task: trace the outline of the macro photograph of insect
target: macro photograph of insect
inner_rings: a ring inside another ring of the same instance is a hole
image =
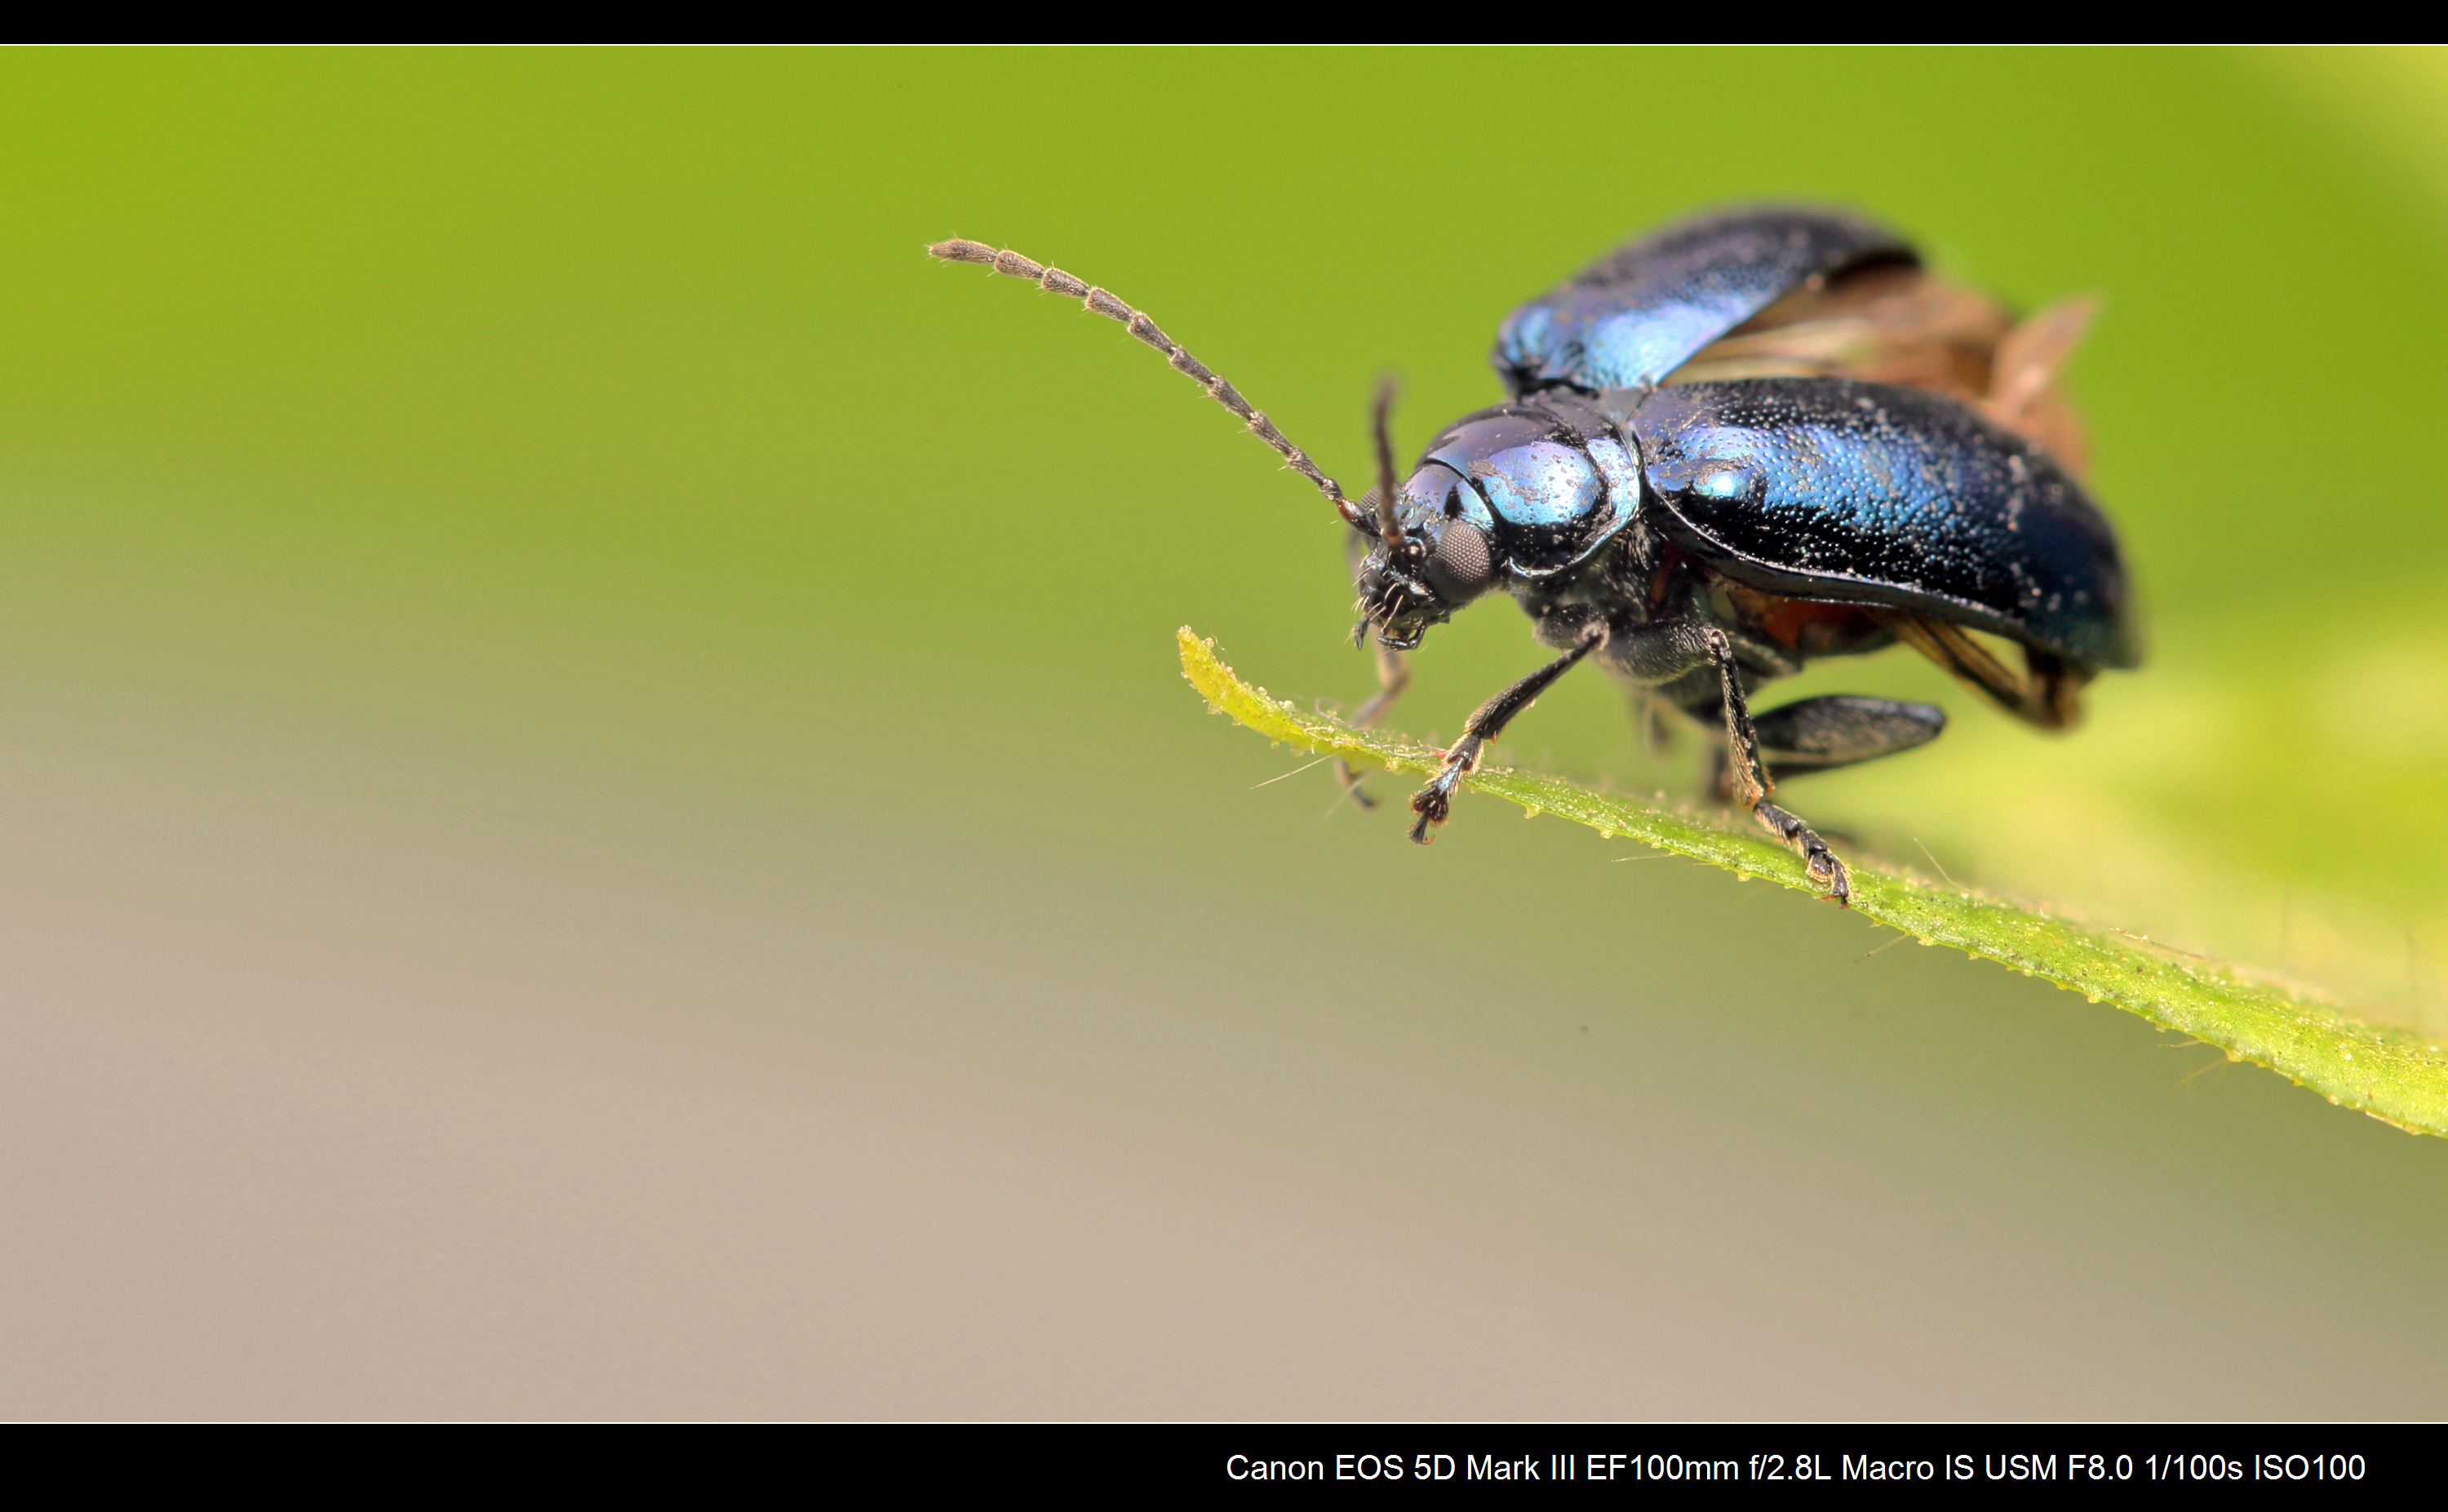
[[[1900,238],[1850,214],[1778,205],[1709,214],[1639,239],[1505,318],[1492,358],[1511,399],[1445,427],[1405,481],[1394,468],[1386,392],[1373,416],[1377,485],[1356,504],[1238,392],[1113,295],[1013,253],[957,239],[928,249],[940,259],[982,264],[1081,299],[1164,354],[1322,491],[1364,543],[1355,643],[1375,642],[1383,688],[1350,720],[1372,726],[1410,680],[1406,656],[1429,628],[1499,585],[1514,594],[1557,659],[1481,705],[1412,803],[1411,840],[1428,844],[1485,746],[1563,673],[1593,652],[1627,686],[1725,732],[1716,785],[1804,856],[1807,875],[1840,904],[1850,899],[1846,871],[1807,825],[1769,801],[1764,752],[1785,772],[1829,770],[1916,748],[1943,730],[1943,712],[1927,704],[1829,694],[1750,716],[1746,690],[1824,657],[1909,643],[2018,717],[2046,730],[2071,724],[2080,686],[2101,667],[2135,664],[2123,566],[2111,527],[2052,452],[2080,457],[2081,436],[2050,384],[2090,315],[2080,299],[2015,324],[1991,303],[1942,284]],[[2019,641],[2028,670],[2012,673],[1959,628],[1970,624]],[[1359,797],[1348,762],[1336,775]]]
[[[2398,1420],[2448,1414],[2448,489],[2430,450],[2448,411],[2448,56],[2428,50],[947,49],[29,50],[0,56],[0,775],[7,1193],[0,1409],[14,1418],[779,1419],[1136,1423]]]

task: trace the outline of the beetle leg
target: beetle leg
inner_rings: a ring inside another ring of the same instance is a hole
[[[1722,633],[1711,628],[1710,659],[1717,665],[1723,693],[1730,767],[1735,797],[1750,810],[1756,819],[1804,858],[1808,875],[1828,889],[1828,897],[1843,907],[1849,907],[1849,883],[1846,869],[1809,827],[1796,815],[1767,800],[1772,785],[1759,756],[1758,738],[1750,718],[1735,661]]]
[[[1830,695],[1798,700],[1753,715],[1753,726],[1770,771],[1788,775],[1838,769],[1910,750],[1936,738],[1945,728],[1945,713],[1933,705],[1845,695]],[[1731,770],[1723,751],[1717,751],[1711,783],[1720,800],[1731,801]]]
[[[1768,799],[1773,785],[1759,755],[1760,741],[1749,712],[1732,646],[1722,630],[1696,619],[1677,619],[1648,625],[1620,637],[1610,658],[1633,680],[1653,684],[1664,683],[1704,665],[1713,666],[1718,674],[1732,797],[1751,812],[1756,819],[1804,858],[1808,875],[1827,889],[1829,899],[1849,907],[1849,880],[1846,867],[1805,822]]]
[[[1379,692],[1367,699],[1355,712],[1349,723],[1353,729],[1366,729],[1374,726],[1406,687],[1410,673],[1406,653],[1381,645],[1376,650],[1376,664],[1381,685]],[[1345,758],[1337,757],[1334,764],[1335,775],[1358,806],[1365,810],[1372,810],[1378,805],[1363,787],[1361,778]]]
[[[1379,644],[1376,648],[1376,665],[1381,688],[1355,711],[1349,722],[1351,729],[1367,729],[1378,723],[1407,685],[1410,675],[1406,653]],[[1337,757],[1332,768],[1338,780],[1359,808],[1365,811],[1376,809],[1377,801],[1363,788],[1361,778],[1345,758]],[[1355,532],[1346,534],[1347,560],[1355,579],[1358,575],[1367,548],[1366,540]],[[1372,511],[1384,494],[1382,482],[1363,502]],[[1369,628],[1366,620],[1354,627],[1355,644],[1365,639]],[[1378,426],[1383,443],[1385,393],[1381,389]]]
[[[1419,844],[1430,843],[1432,831],[1449,818],[1451,794],[1463,776],[1474,770],[1485,743],[1499,737],[1507,724],[1577,662],[1608,642],[1608,631],[1603,620],[1591,620],[1579,631],[1572,650],[1491,698],[1466,719],[1463,737],[1450,748],[1437,775],[1411,799],[1410,807],[1418,816],[1408,834]]]

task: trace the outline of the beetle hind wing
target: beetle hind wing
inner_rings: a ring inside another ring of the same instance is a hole
[[[1878,610],[1872,613],[1894,637],[1918,651],[2007,714],[2041,729],[2057,732],[2071,728],[2080,718],[2080,692],[2092,677],[2090,671],[2051,653],[2024,646],[2025,671],[2017,674],[1962,627],[1941,620],[1903,611]]]

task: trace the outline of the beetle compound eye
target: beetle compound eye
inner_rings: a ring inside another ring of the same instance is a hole
[[[1439,540],[1428,567],[1429,584],[1449,603],[1458,603],[1478,595],[1493,575],[1492,557],[1485,533],[1465,521],[1455,520],[1446,526]]]

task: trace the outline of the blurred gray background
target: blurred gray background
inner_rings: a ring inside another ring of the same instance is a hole
[[[2153,669],[2103,686],[2097,726],[2061,745],[1989,736],[1976,710],[1886,790],[1799,787],[1795,806],[1865,847],[2005,878],[2046,783],[2089,762],[2185,774],[2249,738],[2281,768],[2300,733],[2237,693],[2195,749],[2150,734],[2163,692],[2262,686],[2228,626],[2400,610],[2434,626],[2448,534],[2429,473],[2448,245],[2430,191],[2436,88],[2401,61],[2110,53],[17,53],[0,61],[0,1414],[15,1417],[2400,1417],[2448,1412],[2448,1143],[2400,1134],[2115,1012],[1786,893],[1473,800],[1428,852],[1334,799],[1329,778],[1203,712],[1173,664],[1173,628],[1195,622],[1255,679],[1306,698],[1360,696],[1331,520],[1145,351],[1012,282],[924,263],[923,240],[993,237],[1112,282],[1352,476],[1370,381],[1404,371],[1406,443],[1492,392],[1480,354],[1501,312],[1638,226],[1712,201],[1785,192],[1871,205],[2024,303],[2101,286],[2112,316],[2075,376],[2163,637]],[[1427,735],[1531,663],[1520,620],[1499,605],[1438,633],[1401,721]],[[2431,920],[2438,760],[2398,780],[2394,818],[2340,787],[2409,918]],[[1636,761],[1614,695],[1593,679],[1543,702],[1517,755],[1601,775]],[[2295,823],[2352,884],[2355,828],[2253,780],[2194,794],[2201,833]],[[2084,856],[2181,806],[2132,787],[2064,835]],[[2247,877],[2277,934],[2277,881],[2206,849],[2194,874]]]

